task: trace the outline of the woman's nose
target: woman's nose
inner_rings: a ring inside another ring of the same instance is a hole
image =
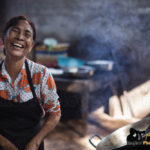
[[[17,34],[17,39],[20,40],[24,40],[24,37],[23,32],[22,34],[21,32]]]

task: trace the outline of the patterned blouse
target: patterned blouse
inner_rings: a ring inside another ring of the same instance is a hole
[[[56,86],[52,76],[49,70],[44,66],[40,64],[35,63],[32,61],[28,59],[27,60],[29,67],[29,69],[31,73],[31,76],[33,84],[38,101],[41,105],[47,114],[48,113],[56,113],[57,115],[60,114],[60,104],[58,100],[59,97],[58,97],[56,89]],[[25,102],[33,98],[32,92],[31,91],[30,86],[28,82],[27,75],[25,67],[25,62],[23,65],[21,70],[16,79],[14,83],[11,82],[11,79],[5,68],[5,60],[3,64],[2,63],[2,68],[0,71],[0,97],[5,98],[3,99],[11,100],[15,102],[19,102],[20,103]]]

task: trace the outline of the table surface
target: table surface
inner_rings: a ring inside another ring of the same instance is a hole
[[[81,102],[82,114],[82,118],[86,118],[88,114],[89,106],[89,101],[90,93],[95,91],[97,90],[101,90],[99,89],[107,87],[113,82],[117,80],[116,76],[110,72],[106,72],[108,73],[103,73],[95,75],[90,78],[82,79],[77,79],[69,78],[58,76],[54,76],[54,79],[56,83],[57,90],[60,91],[71,92],[76,93],[80,93],[81,95]]]
[[[105,72],[107,73],[103,73],[95,75],[90,78],[81,79],[71,78],[64,77],[60,76],[54,76],[54,79],[56,83],[57,88],[60,90],[65,90],[69,92],[78,92],[83,91],[83,88],[88,89],[89,92],[92,92],[96,90],[101,88],[102,87],[107,87],[110,83],[115,81],[117,78],[114,74],[110,72]]]

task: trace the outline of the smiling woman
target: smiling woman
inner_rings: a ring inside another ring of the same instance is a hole
[[[19,20],[17,24],[14,26],[10,27],[8,31],[6,32],[6,36],[4,38],[4,43],[6,46],[5,48],[7,49],[6,53],[6,57],[8,52],[9,54],[7,55],[11,55],[15,57],[16,60],[16,57],[23,57],[25,56],[30,52],[34,45],[34,42],[32,38],[33,36],[33,32],[32,28],[29,23],[25,20]]]
[[[55,83],[49,69],[42,65],[36,63],[26,58],[27,54],[31,51],[34,45],[36,34],[34,24],[30,21],[24,16],[18,16],[9,20],[3,32],[2,38],[4,45],[6,58],[0,63],[0,114],[0,150],[2,149],[17,150],[44,150],[43,141],[45,136],[56,126],[59,121],[60,117],[60,106],[56,89]],[[48,117],[45,120],[41,127],[41,117],[46,113]]]

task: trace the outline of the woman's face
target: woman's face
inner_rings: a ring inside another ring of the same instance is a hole
[[[13,26],[9,28],[6,35],[5,34],[4,43],[6,51],[6,57],[15,57],[24,58],[32,49],[34,45],[33,36],[33,32],[32,28],[29,23],[25,20],[19,20],[17,24],[18,25]]]

